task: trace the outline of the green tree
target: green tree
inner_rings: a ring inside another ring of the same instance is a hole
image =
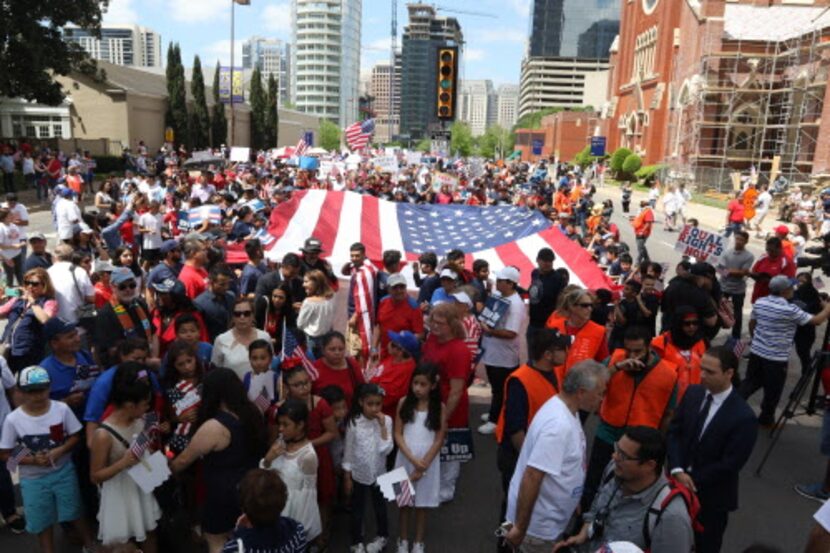
[[[228,127],[225,112],[225,107],[220,98],[219,88],[220,86],[220,63],[217,61],[215,70],[212,90],[214,103],[211,121],[211,134],[213,147],[217,147],[226,142],[227,138]]]
[[[267,147],[278,147],[278,137],[279,115],[278,107],[279,99],[279,89],[278,82],[273,73],[270,73],[268,82],[267,105],[265,127],[265,137]]]
[[[622,173],[623,169],[623,164],[626,158],[633,153],[628,149],[623,147],[616,150],[612,155],[610,161],[610,167],[613,172],[618,176]]]
[[[430,151],[431,147],[431,140],[428,138],[422,138],[415,146],[415,150],[426,153]]]
[[[450,128],[451,136],[450,147],[451,153],[466,157],[472,155],[474,143],[471,131],[469,126],[459,121],[455,121]]]
[[[186,92],[186,82],[184,70],[181,60],[181,52],[178,43],[170,44],[168,51],[167,81],[168,101],[168,107],[166,118],[168,126],[172,127],[175,135],[175,141],[190,148],[190,139]]]
[[[40,0],[33,2],[16,1],[0,3],[0,78],[0,97],[17,97],[49,105],[58,105],[64,100],[65,94],[60,84],[54,79],[54,75],[66,75],[75,70],[100,80],[105,78],[105,74],[78,44],[67,39],[72,32],[71,28],[63,30],[69,24],[74,24],[100,37],[102,10],[109,4],[107,0]]]
[[[251,122],[250,126],[251,136],[251,146],[256,150],[263,149],[265,142],[265,120],[267,112],[266,95],[262,85],[261,71],[257,66],[253,71],[251,78],[249,93],[249,99],[251,107]]]
[[[642,165],[641,157],[635,154],[630,154],[632,155],[627,156],[622,166],[622,172],[630,177],[635,177],[635,175]]]
[[[485,134],[479,137],[476,142],[478,154],[488,159],[497,159],[509,155],[512,151],[514,140],[512,132],[497,125],[492,125],[486,130]]]
[[[190,123],[190,129],[192,144],[193,148],[202,149],[210,145],[210,133],[211,131],[209,113],[206,101],[204,77],[199,56],[197,55],[194,59],[192,79],[191,81],[192,109]]]
[[[339,150],[340,146],[340,141],[341,131],[338,125],[324,118],[320,123],[320,147],[330,151],[333,150]]]

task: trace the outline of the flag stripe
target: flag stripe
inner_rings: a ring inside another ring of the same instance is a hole
[[[366,248],[366,254],[371,259],[378,259],[382,258],[382,244],[380,234],[378,198],[370,195],[363,195],[363,200],[361,222],[361,241]]]
[[[350,245],[361,240],[362,196],[354,193],[336,192],[336,194],[343,194],[344,198],[341,213],[340,221],[334,247],[332,250],[332,255],[336,252],[342,255],[344,259],[338,261],[346,262],[350,260],[348,256]]]
[[[333,251],[337,234],[344,198],[342,193],[329,193],[325,195],[325,200],[322,205],[319,219],[311,235],[321,241],[324,256]]]
[[[489,249],[478,251],[472,254],[473,259],[483,259],[488,262],[490,271],[492,276],[497,271],[504,267],[504,264],[501,258],[494,247]]]
[[[495,249],[505,266],[513,266],[519,269],[520,273],[520,285],[526,288],[530,285],[530,273],[533,267],[533,263],[523,251],[519,247],[515,242],[509,242],[496,247]]]
[[[399,224],[397,206],[394,202],[382,201],[378,202],[379,210],[379,225],[381,236],[383,250],[396,250],[403,253],[405,250]]]
[[[296,213],[300,203],[305,194],[305,191],[296,191],[290,200],[280,205],[272,211],[270,219],[268,232],[279,239],[283,236],[291,221]]]
[[[517,244],[528,257],[533,260],[534,266],[536,257],[542,248],[550,248],[555,250],[550,243],[545,240],[540,234],[533,234],[517,241]],[[554,269],[563,268],[569,271],[570,275],[570,282],[568,283],[584,286],[582,281],[577,273],[571,270],[563,261],[561,255],[557,255],[554,264]]]
[[[570,272],[576,272],[577,268],[590,268],[594,270],[582,270],[581,279],[585,288],[594,290],[601,288],[613,288],[608,278],[598,267],[588,252],[578,244],[568,239],[558,229],[550,228],[539,233],[542,238],[549,243],[551,248],[561,257],[563,262]]]
[[[310,236],[309,229],[313,229],[316,225],[321,213],[321,209],[326,197],[325,191],[315,190],[311,190],[306,193],[301,200],[294,216],[289,223],[278,243],[280,257],[286,253],[298,251],[303,245],[305,240]]]

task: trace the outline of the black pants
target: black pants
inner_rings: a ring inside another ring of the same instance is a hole
[[[731,330],[731,334],[734,339],[739,340],[741,336],[742,326],[742,320],[743,314],[742,312],[745,299],[745,293],[741,294],[736,294],[724,293],[724,296],[731,299],[733,306],[735,322]]]
[[[583,513],[589,510],[592,504],[594,497],[601,486],[602,474],[610,461],[614,451],[614,445],[595,437],[592,446],[591,454],[587,470],[584,488],[581,503]]]
[[[765,359],[753,353],[749,358],[746,377],[740,387],[740,393],[745,400],[751,397],[758,389],[763,388],[764,396],[761,405],[761,412],[758,419],[759,424],[770,425],[775,422],[775,411],[785,384],[788,363],[784,361],[774,361]]]
[[[721,549],[723,536],[727,527],[728,519],[728,511],[713,510],[702,505],[698,515],[698,521],[702,524],[704,528],[703,532],[695,534],[695,549],[696,553],[719,553]]]
[[[816,339],[814,327],[810,327],[811,333],[801,334],[797,331],[794,342],[797,355],[799,358],[801,366],[801,374],[803,375],[809,370],[811,361],[812,349]],[[799,330],[803,330],[805,328],[800,326]]]
[[[350,526],[352,545],[363,543],[363,524],[367,500],[371,501],[375,516],[377,528],[377,536],[386,538],[389,534],[388,529],[388,521],[386,508],[386,501],[377,485],[373,485],[367,486],[354,481],[351,499],[351,517]]]
[[[636,237],[635,239],[637,250],[637,260],[636,262],[638,266],[645,261],[650,261],[650,257],[646,245],[647,237]]]
[[[490,365],[485,365],[487,376],[491,386],[491,403],[489,411],[489,421],[496,425],[501,411],[504,398],[504,384],[506,380],[518,367],[501,367]]]
[[[6,467],[5,462],[0,465],[0,514],[5,520],[16,513],[16,499],[14,486],[9,472]]]
[[[14,172],[9,173],[4,173],[3,177],[4,193],[11,193],[15,192]]]

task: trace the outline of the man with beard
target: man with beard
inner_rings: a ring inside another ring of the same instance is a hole
[[[614,351],[607,362],[611,375],[604,400],[599,412],[600,418],[592,448],[582,500],[583,512],[588,509],[600,484],[603,472],[609,462],[614,451],[614,445],[622,436],[626,427],[643,426],[659,429],[667,428],[677,402],[677,369],[674,364],[661,358],[649,348],[650,335],[647,329],[638,326],[627,329],[623,342],[623,347]]]
[[[149,316],[149,310],[145,301],[138,296],[136,277],[128,267],[118,267],[112,272],[111,282],[114,292],[113,298],[98,311],[94,339],[101,365],[108,367],[117,362],[117,349],[120,342],[128,338],[141,338],[150,343],[155,332]]]

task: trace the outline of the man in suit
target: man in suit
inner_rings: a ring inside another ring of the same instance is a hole
[[[754,413],[732,384],[738,368],[738,359],[729,348],[719,346],[708,349],[701,359],[701,385],[693,385],[689,387],[670,425],[668,436],[668,452],[669,468],[677,480],[697,492],[702,507],[698,519],[705,529],[696,535],[696,552],[701,553],[719,553],[727,524],[729,512],[738,509],[738,474],[751,455],[757,436],[757,421]]]

